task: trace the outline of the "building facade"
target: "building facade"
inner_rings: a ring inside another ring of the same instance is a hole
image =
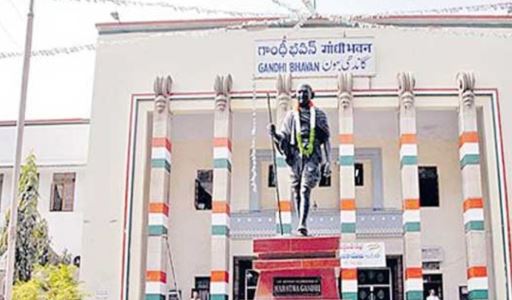
[[[432,290],[443,299],[511,299],[509,215],[506,175],[510,170],[512,123],[505,117],[512,112],[512,90],[508,82],[510,43],[502,35],[510,35],[510,18],[472,17],[399,17],[380,20],[364,29],[342,26],[334,20],[311,20],[298,30],[290,23],[269,19],[181,21],[98,25],[99,33],[85,192],[81,278],[94,299],[161,299],[177,290],[186,298],[194,287],[210,299],[251,299],[256,275],[252,271],[252,239],[278,235],[281,218],[284,235],[291,234],[295,223],[286,168],[281,157],[277,157],[277,176],[273,176],[271,147],[267,132],[267,96],[277,123],[294,105],[294,91],[301,82],[309,82],[316,91],[315,104],[327,113],[331,130],[333,175],[314,190],[309,225],[313,236],[341,235],[341,243],[377,243],[384,246],[385,263],[381,266],[340,266],[340,292],[348,299],[420,299]],[[346,58],[335,67],[325,65],[331,53]],[[277,213],[275,186],[280,188],[280,219]],[[430,25],[440,25],[440,30],[427,30]],[[295,55],[303,55],[303,61],[295,61]]]

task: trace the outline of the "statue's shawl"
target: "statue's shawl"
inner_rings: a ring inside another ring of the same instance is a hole
[[[291,165],[300,158],[300,154],[298,148],[295,136],[295,120],[293,111],[288,111],[282,123],[278,133],[282,138],[278,144],[280,152],[286,156],[286,160],[289,165]],[[328,140],[330,136],[327,115],[320,109],[314,106],[316,118],[314,151],[310,158],[320,163],[322,154],[320,146]],[[301,136],[304,144],[308,142],[310,126],[310,120],[311,114],[309,113],[309,109],[300,109]]]

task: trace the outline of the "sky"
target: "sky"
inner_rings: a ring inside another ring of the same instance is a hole
[[[121,21],[137,21],[229,17],[229,15],[200,12],[187,10],[177,11],[167,7],[151,7],[146,4],[160,2],[185,7],[236,11],[242,13],[251,13],[289,15],[290,11],[286,7],[306,12],[306,8],[300,0],[123,0],[133,4],[137,3],[146,5],[115,5],[113,0],[35,0],[35,9],[33,50],[37,50],[91,44],[95,44],[97,38],[96,23],[113,22],[111,12],[118,12]],[[31,64],[26,115],[27,119],[77,118],[89,118],[91,109],[95,56],[95,51],[83,51],[79,53],[32,57]],[[484,4],[501,3],[497,0],[393,0],[316,0],[317,12],[321,14],[370,14],[424,10]],[[30,0],[0,0],[0,52],[23,52],[26,24],[26,14]],[[0,59],[0,120],[13,120],[17,118],[21,85],[22,57]]]

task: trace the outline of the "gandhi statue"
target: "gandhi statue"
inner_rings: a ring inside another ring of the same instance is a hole
[[[279,132],[274,124],[269,124],[269,132],[280,153],[285,156],[286,163],[291,168],[291,181],[292,193],[299,221],[297,231],[299,235],[307,236],[308,233],[306,224],[309,210],[311,190],[319,183],[321,171],[324,176],[330,176],[330,145],[329,138],[330,136],[328,122],[326,114],[320,109],[314,106],[312,100],[315,94],[310,85],[306,84],[302,84],[297,91],[297,98],[298,104],[295,109],[289,111],[282,122]]]

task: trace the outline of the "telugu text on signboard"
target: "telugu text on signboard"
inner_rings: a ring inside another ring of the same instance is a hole
[[[330,76],[335,75],[341,72],[349,72],[356,76],[372,76],[375,72],[375,46],[372,38],[321,38],[299,39],[283,39],[263,40],[257,40],[255,43],[255,73],[256,77],[273,77],[280,73],[290,73],[298,77],[305,76]]]
[[[384,243],[380,242],[372,242],[368,243],[342,243],[340,248],[340,252],[341,266],[350,268],[365,267],[385,267],[386,263],[385,248]]]

